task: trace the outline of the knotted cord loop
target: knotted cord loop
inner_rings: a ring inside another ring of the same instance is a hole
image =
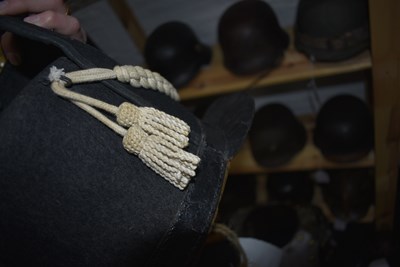
[[[134,87],[140,87],[140,86],[145,88],[156,89],[164,93],[169,96],[175,100],[179,100],[179,96],[176,90],[171,83],[161,76],[159,73],[150,71],[139,66],[132,66],[127,65],[123,66],[115,66],[113,70],[116,74],[118,80],[122,82],[130,83]]]
[[[89,69],[70,72],[64,75],[76,83],[82,83],[112,79],[116,79],[121,82],[125,83],[129,83],[132,87],[143,87],[143,88],[156,90],[165,94],[177,101],[179,100],[179,95],[175,87],[158,73],[145,69],[139,66],[123,65],[125,66],[115,66],[114,69],[98,68],[93,68]]]
[[[111,70],[97,68],[67,73],[53,66],[50,70],[49,78],[51,82],[51,87],[54,93],[70,101],[90,114],[115,132],[123,137],[123,146],[130,153],[137,155],[145,164],[172,184],[182,190],[185,188],[190,181],[191,177],[195,176],[195,171],[200,161],[199,157],[183,150],[189,143],[189,139],[190,127],[183,121],[175,117],[153,108],[147,107],[138,107],[131,103],[125,102],[118,107],[88,96],[65,89],[66,82],[64,77],[73,84],[85,82],[98,81],[102,79],[112,79],[116,74]],[[96,109],[100,109],[116,116],[116,122],[112,121]],[[118,71],[126,71],[130,69],[122,68]]]

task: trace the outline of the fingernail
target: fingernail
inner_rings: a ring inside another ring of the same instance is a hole
[[[4,9],[5,9],[8,4],[8,1],[0,1],[0,14],[2,14]]]
[[[32,24],[36,24],[40,21],[40,17],[37,15],[33,15],[29,16],[25,18],[24,17],[24,21]]]
[[[6,52],[8,53],[5,53],[5,55],[8,60],[11,64],[16,66],[21,64],[21,58],[19,54],[10,52]]]

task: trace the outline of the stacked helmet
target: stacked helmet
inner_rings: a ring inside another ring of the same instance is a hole
[[[239,75],[253,74],[262,71],[268,70],[276,66],[283,55],[289,43],[289,38],[286,32],[282,30],[273,9],[266,2],[258,0],[247,0],[243,1],[239,1],[228,8],[223,14],[219,21],[218,30],[218,38],[222,51],[224,64],[227,69],[234,74]]]
[[[310,177],[308,172],[284,172],[280,173],[273,173],[268,176],[267,185],[268,198],[272,201],[291,204],[304,204],[311,203],[314,193],[314,183]]]
[[[366,103],[354,96],[350,95],[338,95],[328,100],[321,108],[317,116],[314,134],[314,144],[320,149],[322,154],[329,160],[340,162],[347,162],[357,160],[369,153],[373,146],[373,122],[372,115]]]
[[[201,68],[201,67],[210,63],[212,54],[210,47],[201,43],[191,28],[185,23],[177,21],[173,21],[162,24],[151,33],[146,42],[144,54],[147,65],[150,69],[159,73],[172,83],[176,88],[180,88],[188,84],[194,78]]]
[[[293,238],[299,228],[299,219],[295,209],[291,206],[279,204],[269,204],[265,205],[260,205],[252,207],[240,224],[231,226],[241,237],[252,237],[269,243],[281,248],[288,244]]]
[[[272,103],[262,107],[256,112],[252,126],[249,133],[249,139],[253,155],[258,164],[267,167],[275,167],[286,163],[292,159],[304,146],[307,138],[306,131],[303,124],[297,119],[290,109],[283,105],[278,103]]]
[[[329,183],[323,184],[322,189],[322,195],[326,204],[327,204],[334,216],[344,222],[351,222],[363,218],[367,213],[369,209],[374,203],[374,181],[372,169],[345,169],[341,170],[333,170],[329,171],[329,177],[330,175]]]
[[[363,51],[368,47],[370,42],[369,37],[368,0],[300,0],[298,7],[295,28],[295,45],[298,50],[303,52],[318,61],[337,61],[349,58]]]

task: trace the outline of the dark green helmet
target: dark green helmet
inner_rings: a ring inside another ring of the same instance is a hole
[[[290,109],[283,105],[278,103],[274,103],[263,106],[256,112],[252,126],[249,133],[249,138],[253,155],[258,164],[267,167],[275,167],[286,163],[290,160],[304,147],[307,138],[306,131],[303,125],[294,115]]]
[[[369,37],[368,0],[300,0],[297,11],[297,16],[295,26],[295,45],[298,50],[306,54],[317,61],[340,61],[351,57],[363,51],[368,47],[370,42]]]
[[[218,28],[218,39],[222,50],[224,63],[225,67],[234,74],[241,75],[254,74],[258,72],[268,70],[276,66],[282,57],[289,43],[289,38],[286,32],[282,30],[273,9],[266,2],[258,0],[246,0],[239,1],[228,8],[223,14],[219,21]]]
[[[331,170],[328,172],[330,178],[328,183],[322,185],[322,195],[325,202],[328,206],[335,217],[345,222],[350,222],[359,220],[366,216],[370,208],[374,202],[374,178],[372,169],[344,169],[340,170]]]
[[[365,156],[373,148],[373,121],[371,112],[365,102],[355,96],[349,95],[338,95],[328,100],[321,108],[317,116],[314,137],[314,141],[316,145],[321,151],[324,156],[330,160],[340,162],[347,162],[357,160]]]
[[[201,43],[191,28],[185,23],[177,21],[172,21],[163,24],[156,28],[151,34],[146,41],[144,54],[146,62],[151,70],[159,73],[174,85],[175,87],[180,88],[188,84],[196,75],[202,66],[210,63],[212,54],[210,47]]]
[[[314,183],[311,178],[309,172],[299,171],[293,172],[282,172],[272,173],[268,176],[267,183],[267,188],[268,196],[269,200],[275,202],[295,205],[302,204],[310,204],[314,195]]]

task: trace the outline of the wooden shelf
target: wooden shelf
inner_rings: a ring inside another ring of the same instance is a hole
[[[314,119],[310,116],[306,116],[301,118],[300,118],[306,128],[308,135],[308,139],[304,148],[288,163],[274,168],[266,168],[257,164],[252,154],[249,142],[247,141],[236,156],[235,156],[231,162],[229,172],[231,174],[252,174],[273,172],[296,171],[307,170],[330,169],[341,168],[339,169],[352,168],[362,168],[374,166],[375,161],[373,152],[370,153],[361,160],[349,163],[336,163],[325,159],[318,148],[313,143],[312,131],[314,127]]]
[[[335,63],[313,63],[304,55],[296,51],[294,48],[290,48],[286,51],[285,56],[280,66],[265,75],[236,76],[232,74],[223,66],[222,59],[222,55],[219,47],[214,47],[213,52],[213,59],[210,65],[201,70],[199,74],[194,78],[188,86],[179,90],[180,95],[182,100],[187,100],[244,90],[291,82],[299,81],[307,79],[331,76],[370,69],[372,65],[369,50],[361,54],[348,60]]]

